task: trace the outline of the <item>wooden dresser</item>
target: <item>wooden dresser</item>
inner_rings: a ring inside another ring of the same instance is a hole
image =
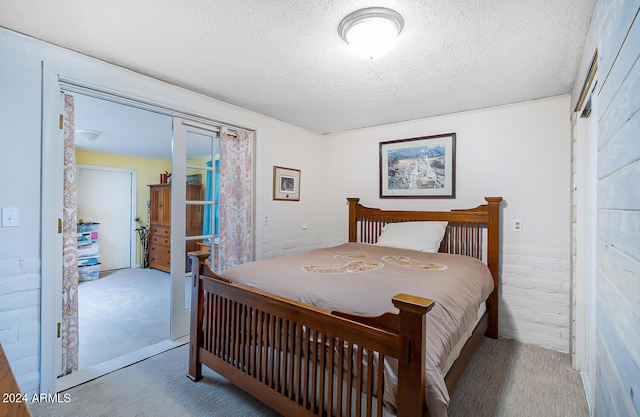
[[[161,270],[166,272],[170,272],[171,226],[171,183],[150,185],[150,224],[149,247],[149,267]],[[202,205],[188,205],[186,212],[186,236],[202,235]],[[202,199],[202,184],[186,184],[186,200],[198,201]],[[197,241],[186,241],[186,252],[198,250]],[[188,269],[188,261],[186,264]]]

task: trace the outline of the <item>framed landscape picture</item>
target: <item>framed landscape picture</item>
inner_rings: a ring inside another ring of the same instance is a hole
[[[274,166],[273,181],[273,200],[278,200],[299,201],[300,197],[300,170],[289,168]]]
[[[442,134],[408,139],[380,142],[380,198],[455,198],[455,163],[456,133]]]

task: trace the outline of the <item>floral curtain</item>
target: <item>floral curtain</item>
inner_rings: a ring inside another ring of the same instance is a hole
[[[62,350],[61,375],[67,375],[78,369],[79,344],[78,331],[78,278],[77,225],[76,174],[76,168],[74,134],[74,96],[64,94],[64,121],[63,125],[64,145],[64,180],[63,203],[63,241],[62,316],[61,330]]]
[[[220,135],[220,195],[219,212],[220,224],[219,228],[220,236],[220,270],[251,261],[252,257],[252,203],[253,133],[239,130],[231,133],[227,127],[222,127]]]

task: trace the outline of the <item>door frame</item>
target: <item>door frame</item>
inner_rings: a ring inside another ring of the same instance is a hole
[[[41,304],[40,393],[55,393],[61,355],[61,340],[58,327],[62,306],[62,271],[62,234],[61,227],[63,215],[63,167],[64,141],[60,118],[63,113],[61,90],[55,73],[50,71],[43,64],[43,91],[41,133],[42,137],[41,210]]]
[[[575,143],[575,178],[576,196],[575,227],[572,238],[575,242],[575,260],[572,275],[571,304],[572,308],[572,338],[571,343],[572,367],[580,372],[590,414],[594,414],[595,389],[597,376],[595,359],[596,347],[596,319],[595,315],[596,303],[596,291],[595,287],[597,266],[596,262],[597,224],[597,193],[598,103],[597,94],[599,53],[596,49],[577,104],[572,115],[573,132]]]
[[[61,342],[57,330],[62,308],[60,295],[62,290],[62,234],[57,232],[58,219],[62,219],[62,170],[63,152],[62,129],[58,127],[62,110],[60,92],[80,93],[152,111],[172,117],[178,116],[190,120],[216,126],[226,125],[245,130],[259,131],[246,121],[246,117],[224,103],[197,94],[99,61],[81,58],[67,57],[60,60],[42,61],[42,99],[41,128],[42,145],[41,178],[41,300],[40,323],[40,393],[55,393],[70,387],[61,385],[58,381]],[[221,114],[229,122],[221,123],[202,113],[203,108],[209,112]],[[173,346],[188,343],[188,338],[184,337],[173,341]],[[257,210],[254,191],[252,209]],[[241,118],[240,122],[232,122],[236,118]]]
[[[134,169],[118,168],[106,166],[100,166],[84,164],[76,164],[77,176],[80,177],[80,170],[85,169],[97,171],[102,171],[118,173],[126,173],[130,175],[130,205],[129,234],[129,242],[130,246],[129,257],[130,268],[137,268],[141,266],[137,262],[137,239],[135,218],[137,217],[137,170]]]

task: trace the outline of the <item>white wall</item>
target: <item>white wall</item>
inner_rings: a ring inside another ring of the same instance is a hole
[[[39,340],[40,258],[40,85],[40,59],[18,65],[27,43],[23,38],[7,37],[7,32],[0,29],[0,91],[0,124],[2,128],[0,135],[0,207],[17,207],[20,211],[20,227],[0,228],[0,340],[21,388],[27,392],[32,392],[39,387]],[[33,80],[26,83],[17,82],[21,80]]]
[[[569,96],[563,96],[519,104],[430,118],[335,134],[325,137],[330,168],[327,172],[328,188],[325,193],[328,235],[337,242],[346,240],[346,197],[360,197],[362,204],[374,207],[405,209],[443,209],[471,207],[483,203],[483,196],[500,196],[504,198],[502,217],[502,240],[503,246],[501,262],[502,281],[500,333],[504,336],[567,352],[569,347],[569,201],[570,163],[570,123]],[[379,142],[397,139],[412,138],[454,132],[457,136],[456,199],[379,199]],[[523,232],[512,232],[513,219],[522,219]]]
[[[257,254],[257,258],[267,258],[323,246],[322,211],[325,167],[323,143],[321,136],[299,135],[292,140],[288,137],[273,137],[259,152],[261,160],[263,181],[258,187],[259,199],[262,203],[261,211],[257,218],[257,224],[261,231],[260,237],[262,246],[261,251]],[[289,201],[273,200],[273,165],[301,170],[300,177],[300,201]],[[267,217],[269,224],[264,224]],[[307,228],[303,231],[303,223]]]
[[[41,270],[41,219],[52,217],[52,210],[41,209],[41,118],[43,61],[45,80],[58,74],[94,85],[124,92],[152,102],[179,108],[191,113],[256,130],[255,178],[256,200],[256,216],[260,219],[265,211],[270,214],[270,225],[264,229],[261,221],[256,222],[256,257],[263,257],[263,247],[273,251],[272,240],[284,237],[310,247],[318,246],[319,234],[315,218],[320,218],[321,194],[312,191],[322,184],[322,160],[317,157],[322,145],[320,136],[315,133],[106,64],[0,28],[0,122],[2,129],[0,136],[0,207],[16,207],[20,209],[20,227],[0,228],[0,340],[22,390],[28,393],[37,392],[40,382],[40,351],[41,316],[40,305],[50,294],[40,294],[41,283],[56,279],[56,271]],[[302,170],[302,194],[300,203],[283,202],[279,203],[271,201],[272,173],[273,165],[284,165]],[[309,228],[302,234],[298,226],[307,221]]]

